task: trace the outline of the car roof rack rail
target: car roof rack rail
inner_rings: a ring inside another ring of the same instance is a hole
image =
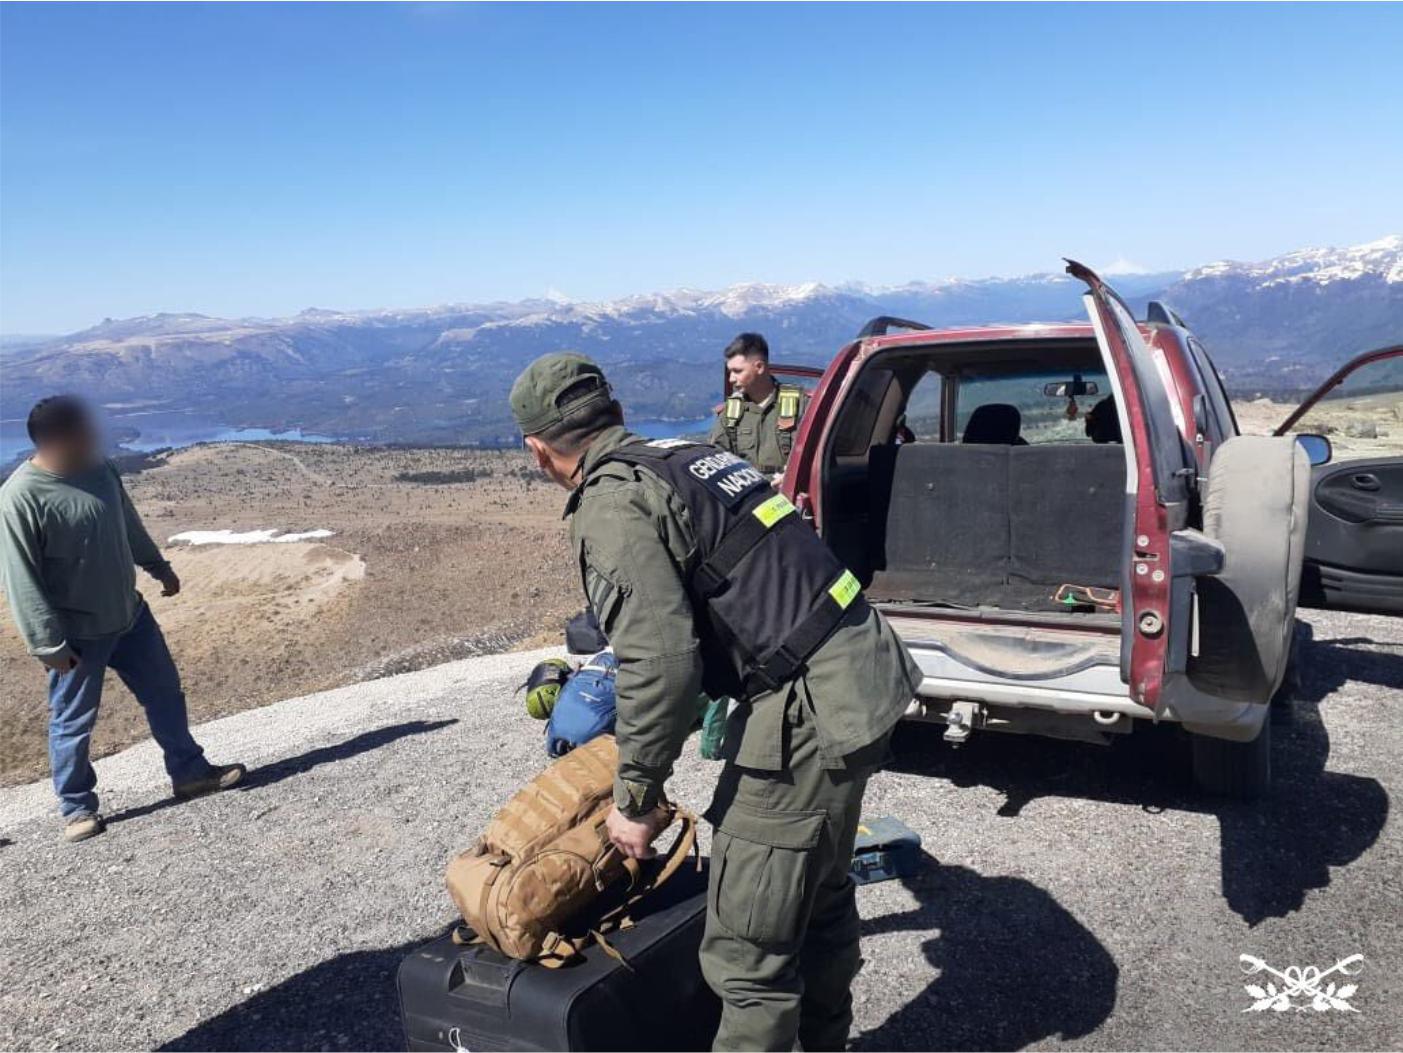
[[[1149,301],[1146,313],[1146,323],[1155,324],[1171,325],[1188,329],[1187,323],[1171,308],[1161,301]]]
[[[858,339],[885,335],[889,329],[895,328],[916,331],[928,330],[932,327],[922,323],[893,316],[884,315],[872,319],[865,324],[857,335]]]

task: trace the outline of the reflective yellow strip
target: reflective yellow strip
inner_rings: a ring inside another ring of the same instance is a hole
[[[859,594],[861,590],[858,580],[850,571],[844,571],[843,575],[829,588],[829,594],[842,609],[846,609]]]
[[[796,511],[795,507],[791,503],[784,495],[777,494],[758,505],[753,511],[753,515],[766,527],[771,527],[785,516]]]

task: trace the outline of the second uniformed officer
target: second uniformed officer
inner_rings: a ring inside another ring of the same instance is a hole
[[[715,1048],[768,1050],[843,1049],[851,1022],[851,983],[859,965],[858,918],[849,865],[864,789],[885,756],[890,732],[914,693],[920,673],[885,620],[866,603],[855,578],[754,466],[715,446],[672,440],[646,441],[629,432],[600,368],[582,356],[561,352],[535,360],[517,379],[510,394],[511,409],[542,472],[572,492],[566,506],[575,554],[588,600],[617,654],[617,735],[620,763],[608,828],[611,839],[629,857],[644,858],[666,820],[664,787],[695,717],[698,692],[740,700],[727,725],[723,751],[726,761],[707,818],[715,825],[702,968],[724,1006]]]
[[[764,337],[756,333],[741,333],[723,351],[731,392],[718,411],[707,441],[748,461],[769,477],[784,472],[808,398],[807,393],[797,386],[779,384],[769,370],[769,349]]]

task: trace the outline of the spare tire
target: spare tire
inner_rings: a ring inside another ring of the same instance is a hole
[[[1281,682],[1289,658],[1302,567],[1311,475],[1308,459],[1291,437],[1234,436],[1219,447],[1211,460],[1204,504],[1204,533],[1225,547],[1224,567],[1218,575],[1196,579],[1198,603],[1197,654],[1189,657],[1187,671],[1190,682],[1203,693],[1231,700],[1267,704]]]

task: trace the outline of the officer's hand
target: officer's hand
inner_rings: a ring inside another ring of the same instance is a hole
[[[632,819],[623,815],[616,805],[611,810],[606,821],[606,830],[612,843],[626,857],[637,859],[649,859],[657,854],[650,844],[667,827],[670,816],[664,808],[659,807],[640,819]]]
[[[52,655],[40,657],[41,662],[47,667],[61,674],[68,672],[76,668],[78,664],[78,658],[71,652],[63,652]]]
[[[162,585],[162,597],[169,597],[177,595],[181,589],[181,582],[174,569],[168,566],[156,574],[156,578]]]

